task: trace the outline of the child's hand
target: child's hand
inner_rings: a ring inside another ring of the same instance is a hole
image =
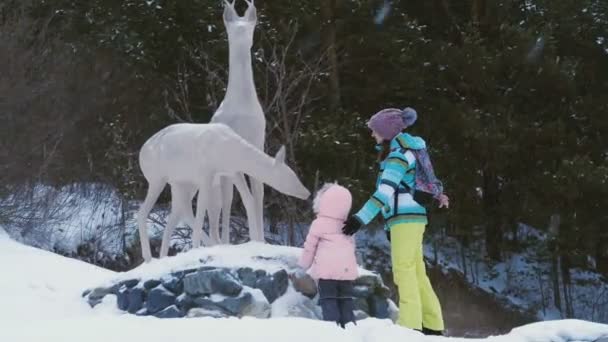
[[[443,208],[445,207],[446,209],[449,208],[449,198],[447,195],[443,194],[442,194],[437,198],[439,202],[439,208]]]

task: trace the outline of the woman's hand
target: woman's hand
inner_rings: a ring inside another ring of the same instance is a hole
[[[447,195],[443,194],[441,194],[437,199],[439,202],[439,208],[449,208],[449,198]]]
[[[358,231],[361,227],[362,225],[359,219],[358,219],[354,216],[350,216],[345,223],[345,225],[342,229],[342,232],[346,235],[352,235]]]

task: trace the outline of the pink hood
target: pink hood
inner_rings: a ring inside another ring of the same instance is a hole
[[[327,184],[318,192],[313,204],[313,209],[318,217],[312,222],[299,263],[301,267],[308,269],[312,277],[318,279],[353,280],[358,276],[358,267],[356,262],[354,237],[342,234],[342,229],[352,207],[352,197],[349,191],[345,188],[336,184]]]

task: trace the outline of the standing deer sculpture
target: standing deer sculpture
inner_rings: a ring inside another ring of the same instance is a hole
[[[228,35],[229,51],[229,70],[227,90],[224,99],[211,119],[211,123],[222,123],[230,127],[245,140],[260,150],[264,151],[266,119],[256,91],[253,76],[251,52],[255,27],[257,23],[257,10],[252,0],[246,0],[248,7],[243,17],[239,16],[235,9],[234,2],[224,1],[223,21]],[[238,173],[229,177],[221,176],[218,182],[221,200],[216,203],[212,203],[209,209],[209,216],[211,237],[214,242],[229,243],[230,221],[234,186],[245,182],[244,173]],[[239,191],[243,202],[253,201],[253,205],[249,208],[245,207],[248,221],[250,239],[256,241],[264,241],[263,207],[264,191],[264,183],[250,176],[251,192]],[[221,237],[219,232],[220,211],[221,213]]]
[[[192,228],[192,247],[197,248],[200,244],[209,245],[213,243],[211,237],[203,231],[205,212],[215,200],[213,188],[217,188],[221,178],[235,179],[235,185],[240,193],[249,192],[245,179],[235,175],[245,174],[254,179],[267,184],[282,193],[302,199],[308,198],[310,194],[293,171],[285,163],[285,148],[281,148],[274,159],[242,138],[225,124],[173,124],[159,131],[146,141],[140,150],[139,161],[142,172],[148,183],[147,195],[137,215],[143,259],[149,262],[152,258],[147,230],[147,217],[166,184],[171,185],[171,209],[163,235],[160,256],[167,256],[170,238],[177,224],[182,220]],[[198,190],[196,217],[192,213],[192,199]],[[246,208],[251,208],[254,201],[244,195],[243,200]]]

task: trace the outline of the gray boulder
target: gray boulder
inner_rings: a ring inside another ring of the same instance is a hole
[[[163,279],[162,281],[162,285],[167,289],[177,295],[181,294],[184,290],[183,283],[183,279],[178,278],[174,277],[169,277],[171,278]]]
[[[161,285],[149,291],[147,298],[146,304],[146,308],[149,313],[154,314],[161,311],[170,306],[175,304],[176,296]]]
[[[370,312],[370,309],[367,298],[355,298],[354,301],[354,305],[356,310],[359,310],[364,312],[368,314],[369,316]]]
[[[369,312],[370,316],[381,319],[389,318],[389,304],[386,298],[377,295],[373,295],[368,298]]]
[[[129,289],[125,286],[124,286],[118,291],[117,296],[117,305],[119,309],[123,311],[127,311],[129,307],[129,299],[128,297],[129,293]]]
[[[259,278],[256,282],[254,288],[260,289],[264,294],[270,303],[273,303],[274,301],[285,293],[288,287],[288,273],[284,270],[280,270],[272,275]]]
[[[189,274],[184,277],[184,291],[188,294],[194,296],[207,295],[217,293],[229,296],[236,296],[241,292],[242,286],[236,278],[228,271],[219,269],[212,269],[210,270],[199,270],[198,272]]]
[[[146,290],[150,290],[156,287],[161,284],[161,281],[156,279],[151,279],[144,282],[143,285]]]
[[[369,286],[365,285],[355,285],[353,288],[353,296],[357,298],[365,298],[369,297],[372,293],[372,289]]]
[[[200,308],[193,308],[188,311],[187,316],[188,318],[203,317],[222,318],[229,317],[225,313],[221,311],[211,310]]]
[[[185,315],[176,305],[172,305],[155,314],[154,315],[155,317],[162,318],[177,318],[184,317]]]
[[[94,289],[88,294],[88,297],[89,301],[95,301],[103,299],[106,295],[112,293],[112,288],[110,287],[98,287]]]
[[[127,311],[133,314],[139,311],[143,306],[145,298],[145,291],[141,288],[137,288],[128,289],[126,294],[127,300]]]
[[[253,297],[250,292],[245,292],[238,297],[228,297],[221,301],[215,304],[218,306],[230,315],[233,316],[242,316],[244,312],[250,310],[250,306],[254,305]]]
[[[127,279],[129,280],[125,280],[118,283],[117,285],[119,289],[124,285],[125,286],[128,288],[132,288],[136,286],[139,282],[141,280],[137,279]]]

